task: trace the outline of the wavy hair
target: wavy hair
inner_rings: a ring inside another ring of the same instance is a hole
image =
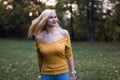
[[[51,9],[45,9],[41,14],[40,16],[33,20],[31,25],[30,26],[28,30],[28,38],[30,38],[44,30],[47,29],[47,24],[46,23],[48,19],[50,14],[53,12],[55,12],[55,10]],[[57,23],[55,27],[60,27],[58,23]]]

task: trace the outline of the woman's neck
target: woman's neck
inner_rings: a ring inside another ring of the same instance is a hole
[[[57,27],[48,27],[47,30],[47,32],[54,32],[55,31]]]

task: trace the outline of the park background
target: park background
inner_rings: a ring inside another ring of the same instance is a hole
[[[77,73],[78,80],[120,80],[120,42],[120,1],[118,0],[0,0],[0,80],[37,80],[38,78],[39,72],[38,68],[37,57],[33,40],[27,38],[27,32],[32,20],[40,15],[40,14],[44,9],[49,8],[55,9],[59,18],[61,27],[68,30],[70,34],[71,38],[73,51],[75,62],[75,66]]]

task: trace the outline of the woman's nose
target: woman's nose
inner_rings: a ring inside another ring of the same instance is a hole
[[[54,18],[52,19],[55,21],[58,19]]]

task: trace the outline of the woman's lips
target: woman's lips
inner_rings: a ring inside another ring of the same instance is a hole
[[[52,22],[52,24],[56,24],[56,22]]]

